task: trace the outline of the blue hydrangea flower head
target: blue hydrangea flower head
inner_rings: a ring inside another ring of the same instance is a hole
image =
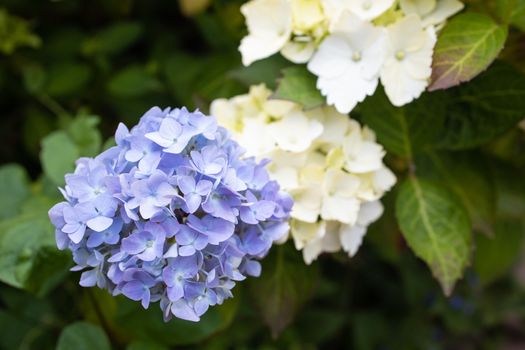
[[[281,191],[278,184],[270,180],[264,163],[242,156],[244,151],[214,119],[197,111],[191,112],[185,109],[161,109],[154,107],[143,116],[138,125],[129,130],[121,123],[115,134],[116,145],[94,158],[79,158],[74,174],[65,175],[66,185],[62,192],[66,201],[56,204],[49,212],[49,216],[56,229],[56,239],[58,248],[71,250],[76,264],[73,270],[82,270],[80,285],[87,287],[97,286],[106,289],[115,295],[122,294],[147,308],[151,302],[159,302],[166,321],[173,316],[186,320],[197,321],[209,308],[231,297],[236,282],[261,273],[261,267],[258,261],[266,255],[274,242],[284,237],[289,229],[287,220],[293,203],[289,195]]]

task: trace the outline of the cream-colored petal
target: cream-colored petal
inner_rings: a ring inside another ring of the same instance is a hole
[[[421,17],[429,14],[436,9],[437,4],[437,0],[400,0],[400,7],[403,12],[407,15],[411,14],[415,14]]]
[[[294,30],[304,32],[309,31],[322,24],[325,18],[323,12],[322,6],[320,0],[291,0],[293,19],[293,26]]]
[[[292,219],[291,222],[291,232],[294,242],[296,249],[301,250],[307,245],[312,242],[321,240],[325,234],[326,230],[326,226],[324,221],[314,222],[316,223],[310,223],[298,220]]]
[[[299,42],[291,41],[286,43],[280,52],[284,57],[294,63],[298,64],[302,64],[308,62],[311,58],[316,48],[316,44],[312,41],[306,42]]]

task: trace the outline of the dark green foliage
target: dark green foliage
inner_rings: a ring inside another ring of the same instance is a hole
[[[325,102],[315,87],[315,79],[303,65],[294,65],[277,55],[243,68],[237,48],[246,30],[239,10],[242,0],[215,0],[206,11],[186,17],[181,14],[177,1],[81,0],[54,1],[3,0],[0,10],[0,105],[2,109],[0,173],[0,349],[144,349],[195,348],[212,350],[239,349],[499,349],[510,344],[525,349],[525,308],[523,242],[525,231],[525,132],[516,126],[525,116],[525,0],[466,0],[468,14],[457,18],[449,31],[462,31],[464,24],[494,33],[492,42],[477,45],[462,37],[462,46],[488,46],[484,56],[460,58],[470,69],[456,77],[434,76],[440,87],[462,84],[447,90],[424,93],[421,98],[401,108],[392,107],[381,88],[357,107],[351,116],[372,128],[387,151],[386,163],[397,173],[398,185],[382,200],[386,211],[380,220],[372,225],[357,256],[351,259],[341,253],[323,256],[307,267],[291,242],[275,247],[263,263],[262,277],[239,283],[233,290],[235,298],[209,311],[199,324],[176,320],[164,323],[157,304],[144,311],[139,304],[95,288],[87,289],[78,286],[79,272],[67,272],[73,263],[69,254],[56,249],[53,229],[47,218],[47,210],[61,198],[56,186],[62,186],[64,173],[71,171],[78,156],[93,156],[109,146],[118,122],[134,125],[142,113],[154,105],[207,109],[212,99],[245,93],[250,85],[265,83],[280,98],[295,101],[310,109]],[[500,57],[484,71],[502,47],[508,31],[508,39]],[[442,55],[451,44],[442,41],[439,45]]]

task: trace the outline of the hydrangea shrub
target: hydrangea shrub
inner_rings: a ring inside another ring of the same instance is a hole
[[[273,242],[282,238],[290,228],[287,221],[293,202],[287,193],[280,191],[279,185],[270,179],[265,167],[268,162],[243,157],[244,151],[212,117],[184,109],[162,109],[154,107],[143,116],[138,125],[129,130],[121,123],[115,134],[116,145],[94,158],[79,158],[74,173],[66,175],[66,185],[62,192],[66,200],[57,204],[50,210],[49,215],[56,229],[56,239],[59,249],[71,249],[76,266],[72,270],[83,270],[80,281],[81,286],[105,288],[114,295],[122,294],[133,300],[140,301],[145,309],[153,302],[159,302],[166,320],[173,316],[196,322],[209,308],[231,297],[234,285],[248,276],[259,276],[261,272],[259,260],[267,254]]]

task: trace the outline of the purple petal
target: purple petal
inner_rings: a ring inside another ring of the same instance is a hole
[[[171,309],[172,313],[177,317],[185,320],[197,322],[201,319],[196,315],[195,311],[191,308],[185,300],[182,299],[177,301],[172,304]]]
[[[92,287],[96,285],[97,283],[97,278],[98,270],[96,269],[91,269],[93,270],[86,271],[82,273],[79,284],[84,287]]]
[[[129,298],[136,301],[142,300],[145,294],[146,288],[142,282],[137,280],[134,281],[131,281],[125,284],[121,290],[124,295]]]

